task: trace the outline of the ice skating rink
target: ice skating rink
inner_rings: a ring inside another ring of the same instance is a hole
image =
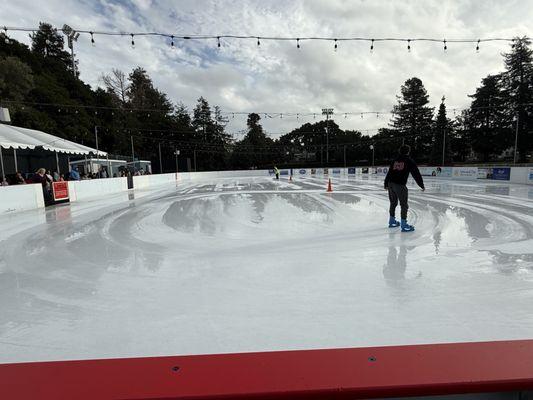
[[[491,181],[465,182],[427,179],[426,193],[410,185],[410,219],[417,231],[407,234],[387,227],[388,198],[380,179],[344,178],[333,180],[334,193],[327,193],[324,178],[301,178],[276,182],[270,178],[241,178],[181,184],[149,192],[136,192],[83,203],[59,206],[39,211],[0,216],[0,362],[10,362],[215,353],[519,339],[533,339],[533,187]]]

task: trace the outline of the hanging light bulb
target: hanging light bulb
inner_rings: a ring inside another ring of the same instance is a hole
[[[175,44],[174,41],[174,37],[175,36],[171,35],[171,48],[174,48]]]
[[[258,36],[257,41],[257,46],[260,46],[260,39]]]
[[[379,118],[379,112],[376,113],[376,118]]]
[[[334,51],[337,51],[338,46],[337,41],[337,39],[334,39],[334,44],[335,42],[334,47]]]
[[[374,47],[374,39],[371,39],[371,41],[370,52],[373,53]]]
[[[300,40],[298,37],[296,41],[297,41],[297,48],[300,49]]]
[[[362,112],[361,115],[361,119],[365,118],[364,117]]]
[[[476,47],[476,52],[479,52],[480,39],[478,39]]]
[[[5,43],[8,44],[10,44],[10,41],[8,35],[8,31],[7,27],[4,26]]]
[[[95,42],[92,30],[90,33],[91,39],[91,45],[94,46],[95,46]]]
[[[220,38],[221,37],[217,37],[217,47],[220,48],[221,47]]]
[[[407,46],[408,52],[411,52],[411,48],[410,44],[411,40],[409,39],[407,40],[408,44]]]
[[[443,50],[446,51],[447,49],[447,41],[445,40],[443,41],[444,45]]]
[[[131,36],[131,46],[134,47],[135,47],[134,36],[134,34],[130,34]]]
[[[316,114],[313,114],[313,119],[316,119]]]
[[[280,114],[280,119],[284,118],[283,117],[283,115],[281,112]]]
[[[347,113],[345,113],[345,120],[347,117]]]

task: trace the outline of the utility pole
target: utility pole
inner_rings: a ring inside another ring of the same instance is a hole
[[[326,164],[329,164],[329,116],[334,114],[333,108],[323,108],[322,111],[322,115],[326,115]]]
[[[196,161],[196,150],[195,148],[193,152],[194,162],[194,172],[197,172]]]

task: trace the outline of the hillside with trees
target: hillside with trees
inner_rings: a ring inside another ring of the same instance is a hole
[[[159,172],[159,155],[161,150],[163,171],[175,170],[174,151],[180,149],[180,160],[196,160],[196,170],[263,168],[273,166],[324,166],[328,158],[330,166],[368,165],[372,162],[370,146],[375,146],[375,164],[385,164],[401,143],[411,144],[414,156],[422,163],[445,164],[470,161],[479,162],[513,161],[515,141],[518,137],[517,162],[531,162],[533,148],[533,53],[529,40],[517,37],[508,52],[503,54],[503,72],[484,77],[471,96],[470,108],[456,112],[450,117],[443,97],[437,110],[430,106],[430,96],[419,78],[411,77],[401,86],[389,125],[372,134],[341,129],[334,119],[306,123],[275,139],[261,126],[261,115],[249,113],[243,139],[235,140],[226,130],[227,121],[219,107],[210,105],[206,97],[200,97],[191,112],[177,99],[170,99],[162,89],[155,86],[147,71],[140,67],[126,72],[116,68],[102,74],[100,87],[93,88],[81,80],[72,70],[78,64],[65,49],[64,36],[48,23],[41,23],[38,31],[30,35],[31,46],[0,36],[0,105],[9,109],[14,125],[40,130],[90,146],[95,147],[95,129],[98,133],[100,148],[112,154],[151,160],[155,172]]]

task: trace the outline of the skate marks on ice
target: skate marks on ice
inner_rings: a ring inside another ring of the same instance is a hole
[[[52,209],[38,225],[2,237],[0,244],[0,362],[60,359],[208,353],[526,338],[533,334],[533,319],[528,311],[533,297],[532,195],[517,185],[492,185],[429,181],[427,193],[410,190],[410,218],[418,230],[408,234],[386,227],[388,199],[381,180],[333,179],[334,193],[325,193],[326,181],[321,178],[298,178],[292,182],[255,178],[190,184],[140,197],[99,208],[96,203],[82,212],[75,206]]]

